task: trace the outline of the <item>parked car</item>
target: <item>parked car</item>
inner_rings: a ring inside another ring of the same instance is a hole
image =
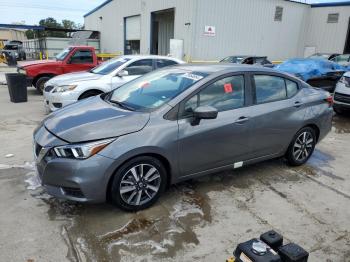
[[[318,87],[330,92],[333,92],[336,84],[346,70],[346,67],[340,65],[331,61],[320,59],[310,59],[308,58],[304,59],[300,59],[290,59],[281,64],[277,65],[274,69],[292,74],[301,79],[305,81],[309,84],[314,87]]]
[[[336,56],[335,57],[330,60],[341,65],[347,67],[350,65],[350,54],[344,54]]]
[[[268,67],[274,67],[274,64],[273,64],[268,60],[266,56],[229,56],[220,61],[222,63],[226,63],[243,64],[258,65],[262,65]]]
[[[23,45],[21,41],[10,41],[6,43],[1,51],[2,55],[3,54],[7,57],[11,56],[15,58],[17,60],[26,60],[26,54],[24,50]]]
[[[55,60],[39,60],[21,63],[17,69],[18,73],[24,74],[27,76],[28,86],[34,85],[38,91],[38,92],[42,93],[45,83],[50,79],[55,76],[67,73],[81,71],[86,71],[91,69],[95,67],[99,64],[95,51],[94,47],[88,46],[73,46],[65,49],[56,56]]]
[[[337,56],[341,54],[335,53],[316,53],[306,58],[313,59],[318,59],[331,60]]]
[[[333,107],[335,112],[338,114],[342,114],[346,111],[350,111],[350,72],[346,72],[337,83],[334,94],[334,103]]]
[[[38,173],[43,185],[51,195],[61,198],[84,202],[101,202],[109,200],[125,210],[139,210],[150,206],[156,201],[168,185],[199,176],[227,169],[237,168],[268,159],[285,156],[290,164],[295,166],[304,164],[312,154],[316,145],[331,129],[333,112],[332,105],[332,98],[328,92],[313,88],[295,77],[263,67],[250,67],[226,64],[214,65],[180,65],[157,70],[123,85],[112,92],[86,99],[50,114],[34,132],[34,149]]]
[[[87,72],[71,73],[55,77],[46,82],[43,94],[44,94],[44,101],[45,105],[49,111],[54,111],[82,99],[111,91],[125,83],[152,71],[164,67],[184,63],[183,61],[171,57],[150,55],[128,55],[113,59],[108,61]]]

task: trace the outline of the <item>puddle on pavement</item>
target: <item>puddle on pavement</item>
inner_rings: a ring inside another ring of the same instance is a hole
[[[339,115],[335,115],[333,119],[333,128],[335,132],[335,133],[339,134],[350,133],[350,114],[346,115],[340,116]]]
[[[81,204],[60,200],[50,197],[40,188],[36,188],[35,179],[29,179],[32,174],[26,176],[26,182],[31,182],[27,186],[33,196],[42,200],[48,207],[48,218],[57,221],[63,221],[62,236],[67,244],[69,251],[66,257],[72,261],[143,261],[139,258],[147,260],[173,260],[179,252],[184,252],[201,244],[196,234],[196,228],[204,227],[212,222],[213,212],[208,195],[209,192],[227,190],[240,192],[237,197],[241,196],[241,203],[253,201],[257,190],[271,190],[270,185],[277,182],[295,182],[302,181],[302,176],[298,175],[299,171],[291,173],[283,160],[273,160],[240,169],[223,172],[172,186],[160,199],[156,205],[146,210],[134,213],[128,213],[120,210],[108,204],[95,205]],[[320,154],[316,158],[330,161],[330,156]],[[216,214],[215,220],[220,219],[220,214]],[[242,204],[242,209],[246,208]]]

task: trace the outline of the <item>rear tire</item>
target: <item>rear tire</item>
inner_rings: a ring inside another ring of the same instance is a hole
[[[36,81],[35,86],[37,90],[40,94],[43,94],[44,87],[45,83],[52,77],[46,76],[42,76],[44,77],[41,77]]]
[[[308,158],[309,159],[313,152],[316,144],[316,136],[315,131],[313,128],[309,127],[305,127],[300,130],[297,133],[290,144],[286,153],[286,158],[289,165],[294,166],[298,166],[302,165],[307,162]]]
[[[78,99],[79,100],[85,99],[89,97],[91,97],[102,94],[102,92],[93,90],[89,90],[91,91],[87,91],[82,94]]]
[[[138,211],[149,207],[157,201],[161,194],[165,190],[167,182],[167,174],[163,164],[156,158],[148,156],[141,156],[130,160],[121,166],[117,171],[113,178],[110,194],[113,204],[126,211]]]

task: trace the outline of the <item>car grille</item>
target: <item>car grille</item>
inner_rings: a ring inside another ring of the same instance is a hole
[[[346,103],[350,103],[350,95],[341,94],[339,93],[335,93],[334,96],[334,100],[340,102]]]
[[[54,86],[53,85],[48,85],[50,86],[46,86],[44,89],[45,92],[49,92],[54,89]]]

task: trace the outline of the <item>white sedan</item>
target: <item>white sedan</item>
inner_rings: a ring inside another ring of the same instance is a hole
[[[167,66],[185,63],[182,61],[171,57],[151,55],[126,55],[105,62],[91,70],[87,72],[78,72],[61,75],[53,78],[46,82],[43,93],[45,105],[48,111],[54,111],[82,99],[110,91],[134,79],[154,70]]]

